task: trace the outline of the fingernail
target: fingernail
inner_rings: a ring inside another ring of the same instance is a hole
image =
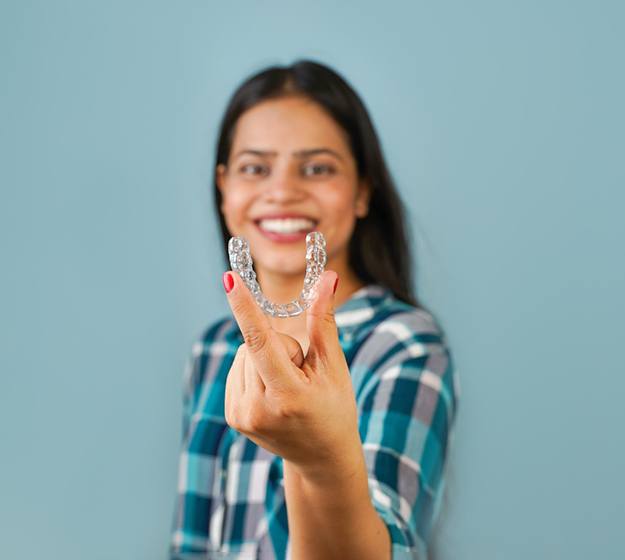
[[[226,293],[230,292],[234,286],[234,281],[232,275],[228,272],[224,272],[222,278],[222,280]]]
[[[336,291],[339,279],[337,275],[337,277],[335,281],[333,289],[333,293],[336,293]]]

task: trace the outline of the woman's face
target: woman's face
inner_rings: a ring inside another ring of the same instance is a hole
[[[247,238],[257,273],[303,275],[305,271],[305,238],[308,231],[321,231],[325,237],[328,259],[327,268],[341,271],[347,268],[348,246],[357,217],[366,216],[368,203],[368,188],[359,182],[356,166],[344,132],[321,106],[305,97],[286,97],[261,102],[242,114],[237,122],[227,167],[221,164],[217,168],[217,184],[222,194],[221,208],[230,234]]]

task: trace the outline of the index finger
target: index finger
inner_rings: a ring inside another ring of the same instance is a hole
[[[292,362],[282,343],[263,312],[259,307],[251,293],[237,272],[227,271],[223,276],[228,302],[241,332],[249,354],[265,385],[283,385],[292,381],[289,369]]]

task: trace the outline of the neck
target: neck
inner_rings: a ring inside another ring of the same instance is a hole
[[[257,279],[265,296],[274,303],[287,303],[299,297],[303,286],[304,277],[304,273],[300,273],[289,275],[280,272],[263,270],[257,270]],[[364,283],[346,266],[330,266],[326,269],[336,271],[339,277],[334,306],[337,308],[341,305],[357,290],[363,287]]]
[[[304,273],[288,275],[277,271],[258,269],[257,278],[265,296],[274,303],[286,303],[298,298],[303,287]],[[345,263],[329,261],[326,268],[337,272],[339,280],[335,297],[334,307],[337,308],[350,298],[353,293],[365,285]],[[299,316],[287,318],[277,318],[269,317],[270,323],[275,330],[292,336],[298,340],[306,353],[308,345],[306,333],[306,311]]]

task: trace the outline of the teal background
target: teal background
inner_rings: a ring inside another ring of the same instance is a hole
[[[0,2],[0,245],[0,554],[3,558],[83,560],[165,558],[174,495],[181,422],[181,375],[194,338],[204,326],[227,311],[220,278],[223,267],[209,189],[217,124],[230,93],[244,77],[266,65],[308,56],[334,65],[362,95],[378,129],[391,168],[410,213],[417,251],[419,294],[446,328],[461,376],[462,400],[450,470],[450,494],[438,541],[443,559],[623,558],[625,438],[623,345],[625,332],[624,55],[624,4],[614,1],[287,2],[21,1]]]

